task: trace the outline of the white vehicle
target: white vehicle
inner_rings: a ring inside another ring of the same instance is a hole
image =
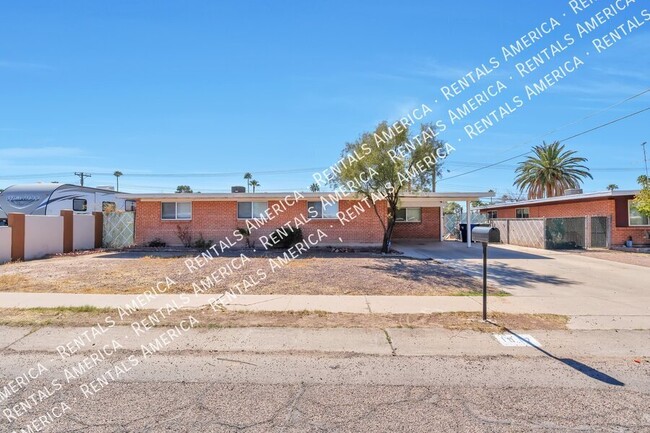
[[[78,213],[87,214],[96,211],[133,211],[135,207],[135,201],[117,197],[117,193],[111,190],[77,186],[69,184],[47,183],[26,184],[12,185],[0,193],[0,225],[7,225],[7,214],[16,212],[32,215],[60,215],[60,210],[72,210]]]

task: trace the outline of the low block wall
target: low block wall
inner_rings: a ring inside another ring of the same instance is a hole
[[[95,215],[75,214],[73,217],[73,250],[80,250],[93,249],[95,245]]]
[[[43,216],[25,215],[25,222],[24,259],[29,260],[39,258],[49,254],[63,253],[63,217],[59,216]]]
[[[0,229],[0,264],[7,262],[11,260],[11,235],[12,231],[11,227],[2,226]]]

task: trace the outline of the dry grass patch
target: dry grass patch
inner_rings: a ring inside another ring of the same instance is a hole
[[[198,327],[289,327],[312,328],[442,328],[456,330],[470,330],[484,332],[498,332],[505,328],[521,330],[566,329],[567,316],[544,314],[516,314],[494,313],[490,315],[491,323],[481,322],[480,313],[469,312],[418,314],[369,314],[331,313],[320,311],[278,312],[237,312],[229,311],[216,313],[211,309],[185,309],[161,320],[160,326],[176,326],[179,320],[191,314],[199,321]],[[0,309],[0,325],[11,326],[92,326],[110,316],[120,325],[128,326],[135,321],[145,319],[152,311],[139,311],[132,314],[123,322],[119,322],[119,315],[115,309],[100,309],[91,307],[61,308]]]
[[[230,269],[223,278],[204,293],[220,293],[241,284],[244,279],[255,278],[258,269],[264,270],[268,277],[251,289],[248,294],[271,295],[419,295],[423,296],[473,294],[482,287],[479,280],[437,262],[365,253],[343,254],[310,254],[299,257],[275,272],[270,269],[269,259],[277,257],[278,252],[252,257],[241,270]],[[60,257],[13,264],[10,268],[12,277],[11,283],[0,281],[0,291],[136,294],[150,289],[168,276],[176,282],[166,293],[193,293],[192,283],[198,283],[212,274],[221,275],[218,269],[224,269],[233,262],[234,257],[219,257],[209,262],[198,271],[190,273],[184,263],[189,257],[165,257],[132,253],[104,253],[70,257]],[[490,294],[504,293],[489,287]]]

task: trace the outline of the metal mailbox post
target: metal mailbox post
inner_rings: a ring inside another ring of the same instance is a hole
[[[487,247],[488,243],[500,243],[500,232],[497,228],[489,227],[476,227],[471,230],[473,240],[482,243],[483,253],[483,320],[487,321]]]

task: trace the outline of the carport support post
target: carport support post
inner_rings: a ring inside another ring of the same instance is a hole
[[[440,223],[440,241],[441,243],[444,239],[444,233],[446,228],[444,218],[444,207],[446,203],[445,202],[441,202],[439,211]]]
[[[483,321],[487,321],[487,242],[482,242],[483,254]]]
[[[466,218],[467,229],[466,227],[467,237],[467,247],[471,249],[471,215],[470,211],[471,203],[468,199],[466,202],[467,217]]]

